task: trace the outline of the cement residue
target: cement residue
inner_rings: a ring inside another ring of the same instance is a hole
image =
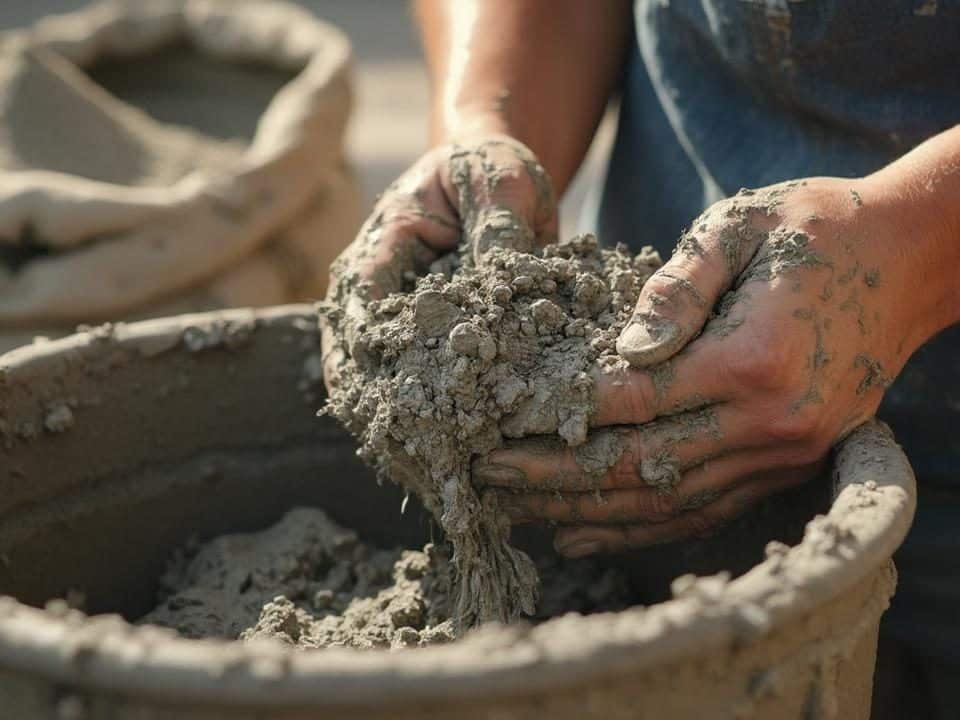
[[[327,410],[360,438],[360,455],[386,476],[412,489],[437,518],[452,544],[456,576],[454,617],[460,629],[485,620],[510,620],[523,613],[535,613],[538,578],[532,560],[509,544],[510,524],[497,509],[493,496],[481,497],[470,478],[471,460],[503,445],[505,439],[558,433],[571,447],[584,444],[594,403],[594,382],[589,372],[599,358],[614,358],[616,339],[632,313],[642,285],[660,263],[652,249],[634,257],[624,248],[601,250],[592,236],[584,236],[531,253],[495,246],[475,260],[472,243],[465,243],[458,258],[433,265],[433,272],[414,282],[408,278],[404,292],[373,301],[343,265],[324,315],[330,341],[325,351],[339,360]],[[359,320],[356,306],[364,306]]]
[[[741,285],[754,281],[768,281],[801,267],[830,266],[830,262],[810,247],[810,238],[807,233],[785,227],[778,227],[771,231],[756,252],[751,261],[736,281]]]
[[[856,392],[858,396],[863,395],[869,390],[874,387],[879,387],[883,389],[889,388],[893,382],[893,378],[887,375],[880,361],[873,357],[865,353],[857,354],[854,363],[854,367],[865,371],[865,375],[858,385]]]
[[[214,637],[247,640],[270,638],[305,649],[343,646],[363,649],[415,647],[448,642],[454,638],[451,609],[449,552],[430,543],[421,550],[379,549],[360,540],[356,532],[341,527],[319,509],[292,509],[279,523],[258,533],[224,535],[198,547],[195,542],[175,552],[161,581],[161,603],[140,621],[173,628],[189,638]],[[538,565],[545,583],[538,619],[571,612],[620,610],[629,605],[629,587],[619,572],[587,562],[547,558]]]

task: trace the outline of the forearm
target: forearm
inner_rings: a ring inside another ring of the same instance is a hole
[[[887,249],[887,255],[910,269],[913,287],[911,295],[899,299],[900,303],[912,307],[916,335],[906,341],[918,346],[941,330],[960,321],[960,124],[928,140],[898,160],[865,179],[865,183],[875,201],[888,210],[891,224],[897,231],[897,247]]]
[[[510,134],[532,149],[550,174],[559,193],[566,187],[585,153],[623,66],[630,27],[630,3],[626,0],[587,2],[580,0],[417,0],[416,7],[432,85],[431,137],[435,144],[492,132]]]

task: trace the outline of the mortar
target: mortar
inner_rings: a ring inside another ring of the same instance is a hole
[[[90,613],[113,612],[133,620],[154,604],[156,581],[171,550],[189,537],[265,527],[293,505],[318,505],[374,542],[417,545],[431,534],[424,513],[410,509],[401,517],[399,490],[377,486],[340,428],[313,415],[322,401],[319,348],[314,313],[305,305],[256,312],[240,310],[108,326],[0,356],[0,593],[12,596],[0,599],[0,706],[3,718],[136,718],[140,720],[290,720],[312,718],[516,718],[543,715],[558,718],[867,718],[878,624],[896,582],[890,557],[909,528],[915,502],[913,475],[902,453],[881,425],[865,425],[842,443],[833,462],[833,483],[798,494],[792,514],[810,514],[826,486],[833,498],[828,514],[809,523],[798,545],[771,544],[744,575],[676,580],[671,600],[610,615],[566,616],[535,626],[486,626],[449,646],[392,652],[333,650],[304,653],[273,645],[187,640],[113,616],[88,617],[47,600],[81,589]],[[662,576],[709,566],[696,552],[659,549]],[[728,548],[729,535],[711,541]]]

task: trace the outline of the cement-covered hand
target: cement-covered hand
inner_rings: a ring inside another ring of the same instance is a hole
[[[738,194],[709,208],[683,235],[671,260],[647,282],[630,325],[621,334],[617,349],[631,367],[598,373],[596,410],[588,443],[616,444],[620,453],[594,488],[585,488],[574,450],[526,440],[494,453],[484,464],[517,469],[513,491],[500,491],[501,502],[515,522],[547,519],[563,524],[554,541],[559,551],[572,557],[706,534],[763,497],[816,475],[833,444],[875,413],[885,389],[918,346],[940,329],[927,305],[937,299],[923,287],[905,240],[918,231],[895,194],[873,176],[858,181],[818,177]]]
[[[455,250],[465,237],[472,243],[472,252],[479,253],[495,242],[523,250],[556,240],[557,211],[549,177],[531,151],[518,141],[503,135],[490,134],[439,146],[429,151],[384,192],[355,240],[333,264],[328,299],[339,306],[354,307],[355,318],[344,321],[362,327],[366,301],[411,287],[410,279],[427,271],[430,264],[446,253]],[[325,347],[331,349],[324,361],[327,382],[334,380],[340,350],[325,331]]]

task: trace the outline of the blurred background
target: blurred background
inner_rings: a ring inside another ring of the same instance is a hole
[[[428,84],[417,34],[407,0],[294,0],[321,18],[339,26],[351,39],[354,51],[356,100],[348,137],[348,153],[360,176],[367,208],[380,192],[427,148]],[[603,124],[582,171],[568,193],[561,207],[563,234],[592,230],[589,219],[581,225],[581,210],[590,190],[601,180],[614,128],[612,112]],[[24,26],[45,15],[72,11],[90,4],[82,0],[3,0],[0,4],[0,30]]]

